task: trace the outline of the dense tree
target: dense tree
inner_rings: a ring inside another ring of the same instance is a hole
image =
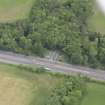
[[[105,35],[102,35],[99,33],[89,31],[87,25],[87,20],[90,15],[92,15],[92,5],[91,0],[35,0],[35,3],[34,3],[29,15],[29,18],[21,20],[11,23],[1,23],[0,26],[0,49],[6,50],[10,50],[16,52],[28,54],[32,54],[30,53],[36,54],[43,57],[47,49],[50,50],[58,50],[65,54],[68,58],[70,63],[85,65],[89,65],[90,66],[95,67],[102,64],[103,66],[105,63]]]

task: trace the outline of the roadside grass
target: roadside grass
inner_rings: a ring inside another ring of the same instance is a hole
[[[84,99],[82,105],[105,105],[105,85],[104,84],[92,83],[88,83],[87,87],[88,85],[87,89],[88,93],[86,97]]]
[[[62,78],[58,77],[55,76],[47,73],[32,73],[28,71],[22,70],[22,67],[21,69],[16,66],[9,65],[5,64],[0,64],[0,105],[44,105],[44,103],[48,100],[48,96],[49,96],[53,88],[54,89],[58,83],[62,82]]]
[[[99,7],[97,6],[96,1],[96,0],[95,1],[93,0],[94,1],[93,4],[94,5],[93,8],[93,12],[94,12],[92,16],[89,17],[88,22],[88,26],[91,31],[99,32],[103,34],[104,32],[105,34],[105,16],[101,11]]]
[[[28,17],[28,15],[32,6],[32,5],[35,0],[0,0],[0,22],[10,22],[15,20],[22,19]]]

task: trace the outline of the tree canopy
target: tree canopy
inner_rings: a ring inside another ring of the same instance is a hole
[[[102,35],[99,33],[89,31],[87,25],[87,20],[90,15],[92,15],[92,5],[91,0],[35,0],[35,2],[33,5],[29,15],[29,18],[21,20],[11,23],[1,23],[0,26],[0,49],[12,51],[27,54],[36,54],[43,57],[47,50],[56,50],[56,49],[65,54],[68,58],[70,63],[76,64],[87,65],[88,65],[92,67],[96,67],[100,65],[104,65],[105,63],[105,35]]]

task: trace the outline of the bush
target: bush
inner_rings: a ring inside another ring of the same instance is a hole
[[[64,80],[59,86],[55,88],[53,92],[51,94],[51,96],[50,96],[46,105],[79,105],[81,102],[83,98],[83,96],[87,93],[86,90],[86,84],[84,79],[80,77],[73,77],[67,76],[69,77],[65,77]]]

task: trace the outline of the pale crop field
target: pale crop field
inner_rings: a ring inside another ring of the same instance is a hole
[[[33,2],[36,0],[0,0],[0,22],[10,22],[15,20],[22,19],[28,17],[28,15],[33,4]]]
[[[8,75],[6,72],[0,72],[0,105],[29,105],[26,103],[29,103],[29,99],[28,99],[31,94],[30,89],[31,91],[31,85],[33,84],[31,84],[25,80],[23,79],[17,78],[13,76]]]
[[[47,101],[50,94],[52,90],[53,89],[54,89],[61,79],[51,75],[47,73],[44,74],[44,73],[39,74],[35,73],[31,73],[31,72],[24,70],[26,69],[18,68],[19,67],[4,64],[0,64],[0,105],[43,105]]]

